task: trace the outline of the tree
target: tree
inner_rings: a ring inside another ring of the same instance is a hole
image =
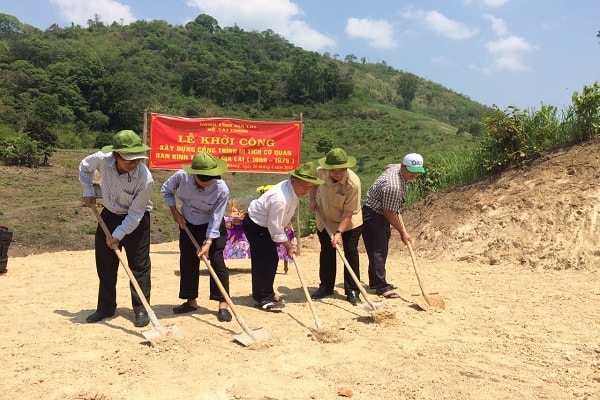
[[[107,128],[109,125],[110,120],[108,116],[104,115],[101,111],[93,111],[86,114],[86,121],[88,125],[91,130],[101,131]]]
[[[353,54],[348,54],[347,56],[346,54],[345,61],[346,63],[353,64],[357,62],[357,57]]]
[[[419,81],[419,79],[416,75],[409,73],[403,73],[400,77],[398,81],[398,86],[397,93],[401,95],[402,99],[403,108],[406,110],[410,110],[412,101],[413,101],[415,96]]]
[[[320,83],[319,56],[315,53],[302,53],[298,52],[294,57],[291,71],[287,78],[288,84],[288,98],[292,103],[299,104],[306,104],[316,100],[318,89]],[[321,101],[322,97],[317,100]]]
[[[203,38],[204,34],[212,35],[220,33],[222,30],[218,23],[216,19],[209,15],[205,14],[200,14],[194,21],[187,24],[186,29],[194,38],[199,39]]]
[[[18,34],[23,32],[23,25],[16,17],[9,15],[0,13],[0,34],[7,33],[11,33]]]
[[[59,103],[57,97],[55,96],[43,93],[36,99],[33,109],[32,116],[36,118],[45,122],[50,125],[54,124],[58,122],[60,117],[59,108]]]
[[[323,154],[327,154],[333,147],[333,142],[331,138],[327,137],[320,137],[317,143],[316,148],[317,151]]]

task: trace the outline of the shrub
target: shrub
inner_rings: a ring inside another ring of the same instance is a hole
[[[0,161],[3,161],[7,165],[11,165],[33,167],[37,167],[41,165],[44,159],[52,153],[52,150],[48,148],[44,148],[38,141],[32,139],[25,135],[19,135],[19,136],[0,139]]]
[[[545,151],[564,144],[560,134],[560,122],[557,116],[557,108],[553,106],[543,105],[540,110],[521,110],[514,106],[510,106],[503,111],[494,106],[492,112],[484,118],[486,132],[475,155],[477,168],[481,168],[480,176],[502,171],[510,167],[520,167],[538,158]]]
[[[576,122],[576,129],[580,136],[580,140],[583,141],[590,139],[600,132],[600,84],[596,82],[592,85],[585,85],[582,94],[575,92],[572,97],[573,105],[570,109],[571,116]]]

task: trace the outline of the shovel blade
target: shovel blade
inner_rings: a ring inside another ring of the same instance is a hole
[[[438,294],[429,294],[425,297],[421,295],[413,295],[413,300],[416,305],[420,308],[425,311],[434,310],[441,310],[445,309],[445,303],[442,297]]]
[[[181,339],[185,336],[183,334],[175,324],[171,326],[155,326],[151,329],[142,332],[142,334],[146,339],[151,340],[156,338],[169,336],[177,339]]]
[[[242,333],[232,335],[234,339],[242,344],[242,345],[247,346],[258,342],[270,340],[277,340],[277,338],[264,329],[262,328],[251,331],[251,335],[245,332],[240,332]]]
[[[385,303],[384,303],[380,301],[372,302],[371,300],[371,303],[367,302],[362,302],[357,304],[357,306],[367,312],[371,312],[377,310],[382,309],[386,307]]]

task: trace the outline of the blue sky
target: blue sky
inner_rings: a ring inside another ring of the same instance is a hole
[[[184,25],[203,12],[214,17],[222,28],[236,25],[247,31],[272,29],[292,43],[305,49],[338,56],[343,60],[349,53],[373,63],[382,61],[396,69],[413,73],[490,106],[494,103],[502,109],[512,104],[520,108],[540,108],[541,104],[557,105],[561,110],[572,104],[571,95],[600,79],[600,40],[595,35],[600,29],[600,0],[463,0],[414,1],[394,0],[69,0],[1,0],[0,12],[15,16],[22,22],[44,30],[54,23],[64,28],[73,22],[84,27],[97,14],[104,23],[120,22],[126,24],[136,20],[164,20],[174,25]]]

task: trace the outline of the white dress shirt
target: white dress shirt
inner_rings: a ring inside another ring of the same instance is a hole
[[[268,228],[272,241],[279,243],[288,241],[289,239],[284,229],[292,219],[298,206],[299,199],[294,190],[290,178],[277,184],[259,197],[251,202],[248,208],[248,214],[251,220],[260,226]]]

